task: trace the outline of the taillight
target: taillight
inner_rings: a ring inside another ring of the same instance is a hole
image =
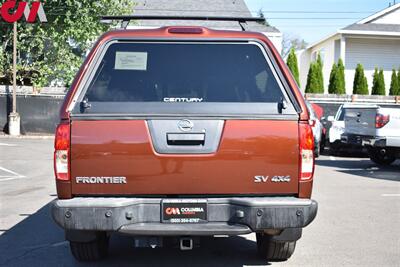
[[[198,27],[172,27],[168,29],[168,33],[179,34],[201,34],[203,33],[203,29]]]
[[[385,126],[390,120],[390,115],[376,114],[375,123],[375,127],[377,128],[381,128]]]
[[[299,176],[301,181],[311,180],[313,178],[314,168],[314,138],[311,126],[307,123],[302,123],[302,121],[299,125],[299,133],[300,155],[300,172]]]
[[[70,180],[69,173],[69,158],[70,136],[70,127],[68,123],[62,123],[58,125],[56,130],[55,141],[54,164],[55,175],[57,180],[66,181]]]

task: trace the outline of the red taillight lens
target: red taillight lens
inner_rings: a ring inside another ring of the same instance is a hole
[[[314,138],[311,126],[308,123],[302,122],[299,125],[299,133],[300,155],[300,172],[299,176],[301,181],[311,180],[313,178],[314,168]]]
[[[179,34],[201,34],[203,33],[203,29],[198,27],[173,27],[168,29],[168,33]]]
[[[68,123],[59,124],[56,130],[55,141],[54,164],[55,175],[57,180],[67,181],[70,179],[69,174],[69,158],[70,136],[70,127]]]
[[[390,115],[376,114],[375,125],[376,128],[381,128],[385,126],[390,120]]]

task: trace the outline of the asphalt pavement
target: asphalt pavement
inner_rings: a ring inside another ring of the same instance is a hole
[[[366,158],[320,156],[317,162],[313,198],[319,202],[319,209],[316,220],[303,231],[303,237],[297,244],[296,250],[292,258],[285,262],[267,262],[257,257],[255,239],[254,235],[225,238],[210,238],[202,240],[201,247],[190,251],[181,251],[173,248],[135,249],[130,238],[116,235],[111,239],[110,254],[106,260],[96,264],[81,264],[75,261],[70,253],[68,243],[64,241],[63,231],[53,223],[49,211],[49,202],[56,197],[52,163],[53,151],[53,139],[17,139],[0,137],[0,266],[181,266],[221,266],[225,267],[254,266],[400,266],[400,165],[400,160],[390,167],[379,168]]]

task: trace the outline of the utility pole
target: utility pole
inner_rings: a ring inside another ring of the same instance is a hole
[[[13,136],[17,136],[20,135],[20,117],[18,113],[17,112],[17,107],[16,102],[17,98],[16,94],[17,88],[17,78],[16,80],[17,72],[17,22],[14,22],[13,27],[13,95],[12,108],[12,112],[9,116],[9,134]]]

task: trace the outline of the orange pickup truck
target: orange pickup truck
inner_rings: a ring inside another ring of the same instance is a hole
[[[56,131],[54,162],[58,198],[52,204],[52,217],[65,231],[72,253],[77,260],[96,260],[106,256],[110,234],[132,235],[137,246],[160,246],[172,239],[183,250],[190,250],[201,236],[256,234],[258,251],[267,260],[287,260],[292,254],[304,228],[312,222],[317,212],[317,202],[311,199],[314,167],[314,142],[307,109],[302,95],[288,69],[273,45],[263,34],[243,31],[222,31],[199,27],[170,26],[157,29],[135,30],[113,30],[103,35],[86,58],[67,95],[60,114],[61,119]],[[107,17],[127,21],[138,17]],[[259,18],[235,18],[239,22],[256,20]],[[234,20],[234,18],[214,18],[208,20]]]

